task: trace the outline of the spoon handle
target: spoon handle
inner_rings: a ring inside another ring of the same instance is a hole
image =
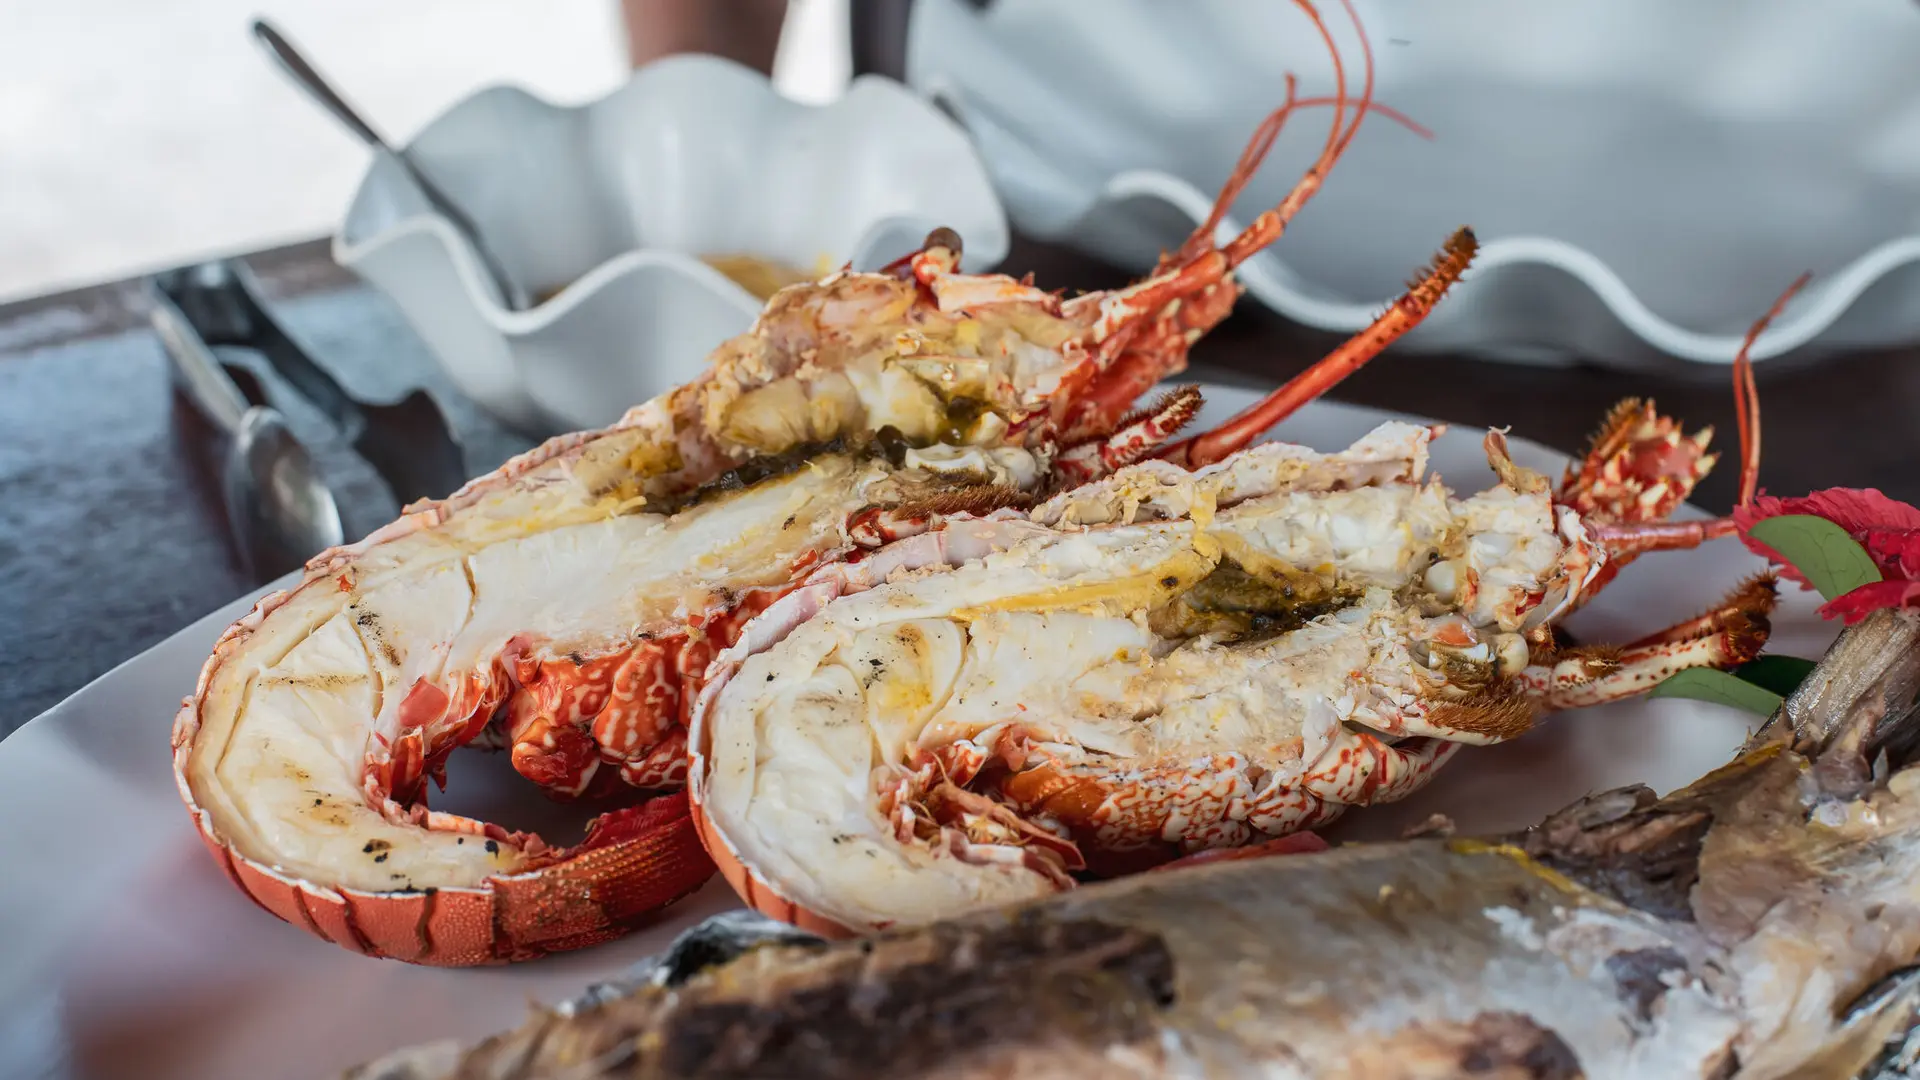
[[[253,34],[279,64],[316,101],[376,151],[398,164],[437,212],[464,236],[508,310],[524,310],[533,305],[529,294],[506,269],[483,238],[476,224],[424,174],[409,155],[390,146],[330,85],[310,63],[267,20],[256,18],[251,25]]]
[[[263,19],[254,19],[251,31],[275,60],[321,105],[371,147],[391,151],[384,140],[332,87],[319,73],[273,26]]]

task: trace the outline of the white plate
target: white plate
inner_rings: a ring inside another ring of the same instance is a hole
[[[1920,63],[1920,7],[1911,0],[1758,0],[1735,4],[1676,4],[1663,0],[1543,4],[1526,0],[1354,0],[1376,60],[1376,98],[1431,128],[1431,142],[1371,116],[1321,192],[1274,247],[1247,262],[1240,276],[1254,298],[1289,318],[1325,330],[1353,332],[1371,320],[1458,225],[1473,225],[1484,245],[1472,272],[1400,348],[1469,351],[1519,360],[1587,359],[1626,366],[1730,362],[1747,328],[1803,270],[1817,276],[1755,351],[1755,359],[1920,341]],[[968,0],[916,0],[908,38],[907,79],[949,105],[975,137],[1015,225],[1029,236],[1067,241],[1138,271],[1201,221],[1259,118],[1283,100],[1285,73],[1297,72],[1303,97],[1333,90],[1327,50],[1300,11],[1286,1],[998,0],[984,11]],[[1293,120],[1235,210],[1239,222],[1275,203],[1321,149],[1332,113],[1316,108]],[[1357,91],[1361,53],[1351,24],[1336,3],[1318,3]]]
[[[738,905],[718,878],[651,930],[604,947],[500,969],[439,970],[359,957],[271,917],[238,892],[210,860],[175,792],[168,750],[169,725],[220,631],[253,604],[247,596],[115,669],[0,743],[0,1060],[8,1076],[188,1078],[329,1074],[406,1044],[451,1036],[474,1038],[518,1023],[531,1000],[552,1004],[628,967],[704,916]],[[1567,714],[1511,745],[1463,752],[1427,792],[1405,804],[1354,814],[1346,834],[1384,836],[1441,809],[1469,832],[1521,826],[1589,791],[1642,780],[1664,791],[1722,763],[1748,730],[1748,715],[1684,699],[1624,703]],[[1698,551],[1645,557],[1569,625],[1590,640],[1627,640],[1695,613],[1761,564],[1730,539]],[[1278,436],[1327,449],[1343,446],[1389,416],[1350,406],[1316,402],[1280,428]],[[1458,490],[1489,483],[1477,430],[1452,429],[1434,445],[1432,464]],[[1774,638],[1780,650],[1816,657],[1833,635],[1812,613],[1814,602],[1790,592]],[[469,808],[514,791],[537,807],[544,800],[517,785],[487,785],[472,774],[503,778],[497,759],[472,754],[456,765],[449,794]],[[1218,421],[1253,399],[1248,390],[1209,386],[1207,417]],[[1515,439],[1516,459],[1557,477],[1563,457]]]

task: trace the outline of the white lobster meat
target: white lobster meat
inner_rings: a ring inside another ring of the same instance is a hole
[[[1424,473],[1430,428],[1390,422],[1340,454],[1269,443],[1192,473],[1151,461],[1051,500],[1028,514],[1002,513],[899,542],[849,566],[823,568],[800,590],[769,607],[716,662],[693,714],[691,796],[709,851],[748,901],[767,913],[828,931],[924,922],[1065,887],[1087,863],[1246,845],[1328,821],[1346,807],[1397,799],[1420,787],[1458,746],[1506,740],[1528,729],[1540,711],[1596,694],[1623,693],[1650,666],[1739,662],[1765,639],[1764,606],[1741,630],[1619,657],[1552,648],[1550,629],[1607,565],[1578,513],[1507,459],[1497,433],[1487,441],[1502,484],[1461,499]]]

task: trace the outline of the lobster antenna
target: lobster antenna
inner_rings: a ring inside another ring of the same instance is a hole
[[[1328,355],[1274,391],[1211,430],[1159,448],[1152,456],[1190,468],[1211,464],[1251,444],[1253,440],[1357,370],[1424,319],[1465,272],[1477,252],[1477,239],[1469,228],[1456,230],[1429,267],[1409,284],[1407,292],[1366,327]]]
[[[1321,155],[1277,206],[1262,214],[1222,250],[1229,267],[1237,266],[1280,236],[1286,225],[1319,190],[1326,176],[1353,140],[1372,104],[1375,76],[1372,49],[1352,0],[1340,0],[1353,24],[1362,47],[1365,77],[1351,125],[1346,122],[1346,110],[1349,103],[1344,62],[1330,31],[1316,9],[1306,0],[1294,1],[1308,15],[1329,51],[1335,79],[1335,121]]]
[[[1368,81],[1352,130],[1346,123],[1347,96],[1344,66],[1340,51],[1318,11],[1309,0],[1293,0],[1315,26],[1330,56],[1335,80],[1334,96],[1298,99],[1296,75],[1287,74],[1285,101],[1260,123],[1222,187],[1208,215],[1172,255],[1163,255],[1154,271],[1158,274],[1193,261],[1214,246],[1214,234],[1223,218],[1244,191],[1294,110],[1309,105],[1332,104],[1335,114],[1326,142],[1314,165],[1277,208],[1258,217],[1230,245],[1247,245],[1256,250],[1277,238],[1284,225],[1317,190],[1322,179],[1371,106],[1371,51],[1350,0],[1342,0],[1361,38],[1368,61]],[[1383,106],[1379,110],[1428,138],[1431,132]],[[1255,235],[1265,236],[1257,242],[1250,242]],[[1229,258],[1230,267],[1240,260]]]
[[[1212,245],[1214,233],[1230,207],[1239,197],[1256,172],[1292,112],[1300,104],[1296,98],[1297,77],[1289,72],[1285,77],[1286,93],[1283,103],[1266,117],[1256,129],[1214,201],[1208,216],[1189,236],[1172,257],[1162,259],[1163,269],[1188,262],[1197,257],[1201,249]],[[1343,99],[1336,96],[1328,100],[1339,106]],[[1339,111],[1336,107],[1335,125],[1339,124]]]
[[[1285,123],[1297,109],[1341,104],[1341,99],[1333,94],[1296,99],[1297,77],[1289,73],[1287,77],[1288,95],[1286,101],[1263,120],[1214,201],[1208,217],[1197,227],[1174,253],[1163,255],[1153,274],[1158,274],[1198,258],[1213,242],[1213,236],[1221,221],[1249,184]],[[1431,130],[1398,110],[1379,102],[1369,102],[1365,108],[1403,127],[1422,139],[1433,139]]]
[[[1750,328],[1734,360],[1733,367],[1736,417],[1742,453],[1742,468],[1736,506],[1748,506],[1757,495],[1761,445],[1760,414],[1756,383],[1750,353],[1757,340],[1791,300],[1811,279],[1811,271],[1798,277],[1774,303],[1765,315]]]

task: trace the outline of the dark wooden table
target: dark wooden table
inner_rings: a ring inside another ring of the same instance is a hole
[[[167,361],[148,329],[138,282],[122,282],[0,307],[0,657],[0,735],[10,731],[110,668],[253,587],[228,545],[205,433],[169,390]],[[1628,394],[1649,395],[1691,424],[1712,423],[1733,443],[1731,395],[1723,369],[1651,377],[1590,367],[1547,369],[1390,352],[1337,388],[1331,397],[1478,426],[1511,425],[1512,432],[1573,453],[1609,405]],[[1920,348],[1795,365],[1771,362],[1760,367],[1768,488],[1789,493],[1830,485],[1876,486],[1899,498],[1920,502],[1920,432],[1911,420],[1920,406]],[[291,332],[350,389],[361,396],[390,399],[419,384],[435,392],[467,447],[470,470],[485,471],[532,442],[495,424],[455,393],[394,309],[334,265],[318,240],[250,257]],[[1245,302],[1240,312],[1197,347],[1194,364],[1272,383],[1290,375],[1332,347],[1336,337],[1300,330]],[[275,394],[337,492],[349,536],[360,536],[397,510],[379,482],[296,397]],[[1043,285],[1093,288],[1120,283],[1124,276],[1068,252],[1023,242],[1002,267],[1014,273],[1034,270]],[[1734,493],[1731,470],[1706,482],[1695,501],[1723,511]]]

